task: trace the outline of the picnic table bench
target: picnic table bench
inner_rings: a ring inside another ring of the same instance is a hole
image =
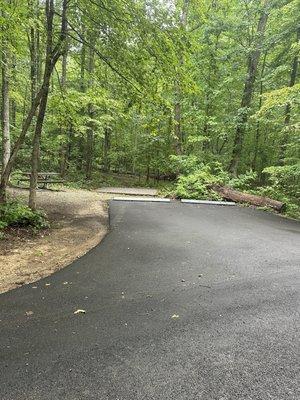
[[[59,179],[60,174],[55,172],[40,172],[37,174],[38,180],[37,179],[38,186],[39,188],[46,189],[48,186],[48,184],[64,183],[64,179]],[[31,172],[23,172],[21,175],[23,176],[18,179],[18,184],[23,181],[30,182]]]

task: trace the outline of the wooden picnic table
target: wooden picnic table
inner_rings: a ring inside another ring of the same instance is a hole
[[[48,183],[49,184],[62,183],[65,181],[61,179],[57,179],[60,175],[59,173],[53,172],[38,172],[37,176],[38,180],[38,184],[42,184],[43,189],[47,188]],[[22,174],[21,175],[25,178],[21,178],[17,181],[19,182],[24,181],[30,181],[31,173],[32,172],[22,172]]]

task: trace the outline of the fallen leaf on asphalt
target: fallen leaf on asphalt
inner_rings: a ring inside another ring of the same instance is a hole
[[[174,315],[173,314],[171,318],[174,319],[178,319],[179,317],[179,315],[175,314]]]
[[[81,313],[85,314],[86,312],[86,311],[82,309],[77,309],[79,310],[74,311],[74,314],[81,314]]]
[[[51,284],[50,283],[46,283],[45,286],[50,286]]]
[[[181,282],[185,282],[185,279],[181,279]]]
[[[34,311],[26,311],[25,315],[26,314],[28,316],[35,314],[32,312]]]
[[[67,280],[66,282],[63,282],[63,285],[67,285],[68,284]]]

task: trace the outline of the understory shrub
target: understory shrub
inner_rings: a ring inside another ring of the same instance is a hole
[[[300,163],[294,165],[278,166],[274,166],[266,168],[263,171],[268,177],[269,184],[256,190],[259,194],[273,198],[283,202],[286,204],[286,209],[285,214],[291,217],[300,219]]]
[[[232,178],[229,182],[229,186],[237,190],[244,191],[250,190],[254,188],[256,184],[257,180],[258,177],[256,172],[252,171],[248,171],[244,174],[242,174],[235,178]]]
[[[294,165],[278,166],[274,166],[265,168],[263,172],[268,175],[269,180],[272,187],[278,191],[286,195],[299,201],[300,197],[300,162]]]
[[[40,229],[47,228],[49,225],[45,215],[42,211],[33,211],[27,206],[15,201],[11,201],[6,204],[0,206],[0,229],[3,229],[9,226],[22,227],[31,227],[35,229]]]
[[[211,186],[215,184],[220,184],[224,183],[225,176],[220,175],[214,175],[212,172],[212,167],[207,165],[205,167],[204,165],[199,169],[194,171],[194,172],[187,175],[186,176],[182,175],[178,178],[175,189],[175,195],[180,198],[198,199],[217,200],[222,199],[219,195],[211,189]]]

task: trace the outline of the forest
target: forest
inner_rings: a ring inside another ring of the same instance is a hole
[[[55,171],[67,184],[79,187],[94,187],[109,184],[121,176],[130,177],[134,185],[159,187],[166,196],[217,200],[221,195],[211,189],[215,185],[227,185],[238,190],[269,197],[285,203],[287,216],[300,217],[300,83],[299,79],[300,25],[300,0],[0,0],[1,92],[1,126],[2,160],[0,198],[2,213],[11,206],[7,189],[22,171],[30,172],[29,209],[36,211],[36,190],[39,171]]]

